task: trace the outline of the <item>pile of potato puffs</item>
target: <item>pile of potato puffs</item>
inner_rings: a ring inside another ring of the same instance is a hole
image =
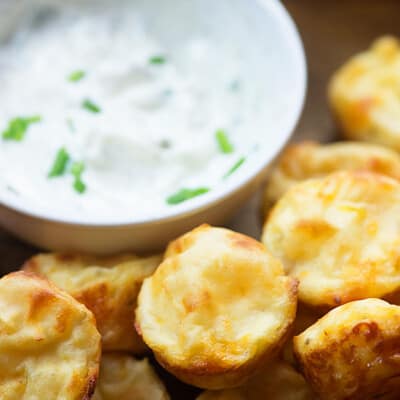
[[[354,57],[335,74],[329,85],[329,99],[332,111],[345,137],[353,141],[325,144],[306,142],[294,144],[285,150],[271,170],[263,204],[263,233],[260,241],[226,229],[203,225],[172,241],[162,255],[144,257],[128,254],[102,258],[75,254],[40,254],[25,262],[21,270],[0,279],[0,396],[2,400],[32,399],[89,400],[165,400],[170,398],[163,383],[146,357],[151,352],[162,367],[182,381],[204,390],[197,400],[347,400],[400,399],[400,153],[400,43],[392,37],[380,38],[368,51]]]

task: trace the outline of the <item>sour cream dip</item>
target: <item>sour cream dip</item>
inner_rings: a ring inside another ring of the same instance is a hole
[[[167,208],[176,207],[199,196],[204,196],[235,176],[257,149],[257,135],[255,121],[266,93],[249,84],[241,66],[246,49],[234,42],[221,44],[206,35],[189,35],[177,49],[165,44],[162,37],[150,30],[132,1],[129,6],[104,10],[70,9],[57,9],[48,14],[34,14],[0,49],[0,197],[18,196],[40,209],[51,210],[72,218],[84,220],[145,216]]]

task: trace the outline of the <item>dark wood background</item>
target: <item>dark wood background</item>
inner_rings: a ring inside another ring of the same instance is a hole
[[[332,73],[353,54],[368,47],[372,41],[380,35],[391,34],[400,36],[400,1],[396,0],[282,0],[288,10],[294,18],[304,42],[308,62],[309,84],[307,100],[303,115],[296,131],[295,139],[306,138],[314,138],[326,141],[332,140],[337,135],[326,103],[326,85]]]
[[[318,139],[324,141],[329,141],[336,138],[337,134],[327,106],[326,97],[326,88],[327,82],[333,71],[345,61],[349,56],[369,46],[372,40],[382,34],[395,34],[400,36],[400,0],[283,0],[296,22],[303,38],[308,61],[309,85],[305,109],[293,139],[298,140],[306,138]],[[0,230],[0,271],[4,273],[17,269],[22,262],[37,250],[22,243]],[[260,231],[257,204],[257,195],[253,200],[248,203],[229,224],[232,228],[257,237]],[[190,400],[195,398],[198,390],[182,385],[159,369],[160,373],[165,380],[173,400]]]

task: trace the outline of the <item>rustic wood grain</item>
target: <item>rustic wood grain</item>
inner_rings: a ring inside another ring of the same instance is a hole
[[[309,86],[306,104],[304,112],[294,136],[294,140],[309,138],[329,141],[338,137],[326,103],[326,84],[333,71],[351,55],[367,47],[373,39],[380,35],[387,34],[395,34],[400,36],[400,1],[396,0],[283,0],[285,4],[297,23],[304,42],[308,60],[309,74]],[[5,232],[0,230],[0,272],[3,274],[18,268],[23,261],[37,250],[22,243]],[[260,227],[258,209],[258,197],[256,197],[242,209],[229,225],[233,228],[256,237],[260,234]],[[198,390],[181,384],[159,368],[157,369],[166,381],[173,400],[190,400],[195,398]]]
[[[332,73],[352,55],[368,47],[372,41],[380,35],[393,34],[400,36],[400,1],[396,0],[284,0],[283,2],[296,21],[301,35],[303,39],[308,61],[309,81],[308,94],[304,112],[296,132],[295,139],[311,138],[325,141],[329,141],[337,137],[337,133],[327,106],[326,95],[326,85]]]

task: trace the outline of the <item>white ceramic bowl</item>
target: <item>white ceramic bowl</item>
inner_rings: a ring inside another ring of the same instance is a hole
[[[201,223],[220,224],[227,220],[258,188],[270,163],[290,138],[302,110],[306,88],[306,65],[303,47],[294,23],[280,2],[275,0],[191,0],[131,0],[141,8],[149,20],[154,21],[154,28],[160,36],[178,45],[179,39],[189,34],[207,29],[209,34],[215,35],[215,40],[227,39],[243,41],[248,49],[247,63],[254,66],[253,79],[268,84],[270,100],[264,107],[267,121],[262,148],[235,173],[234,179],[229,179],[218,188],[209,193],[149,218],[123,221],[119,220],[104,223],[85,223],[63,217],[62,212],[56,217],[37,210],[22,199],[15,201],[0,199],[0,225],[22,239],[40,247],[53,250],[80,251],[102,254],[129,250],[147,252],[162,248],[167,242]],[[57,0],[8,0],[0,6],[0,39],[22,20],[23,15],[33,4],[61,1]],[[169,24],[158,23],[157,13],[164,13]],[[180,24],[174,24],[178,19]]]

